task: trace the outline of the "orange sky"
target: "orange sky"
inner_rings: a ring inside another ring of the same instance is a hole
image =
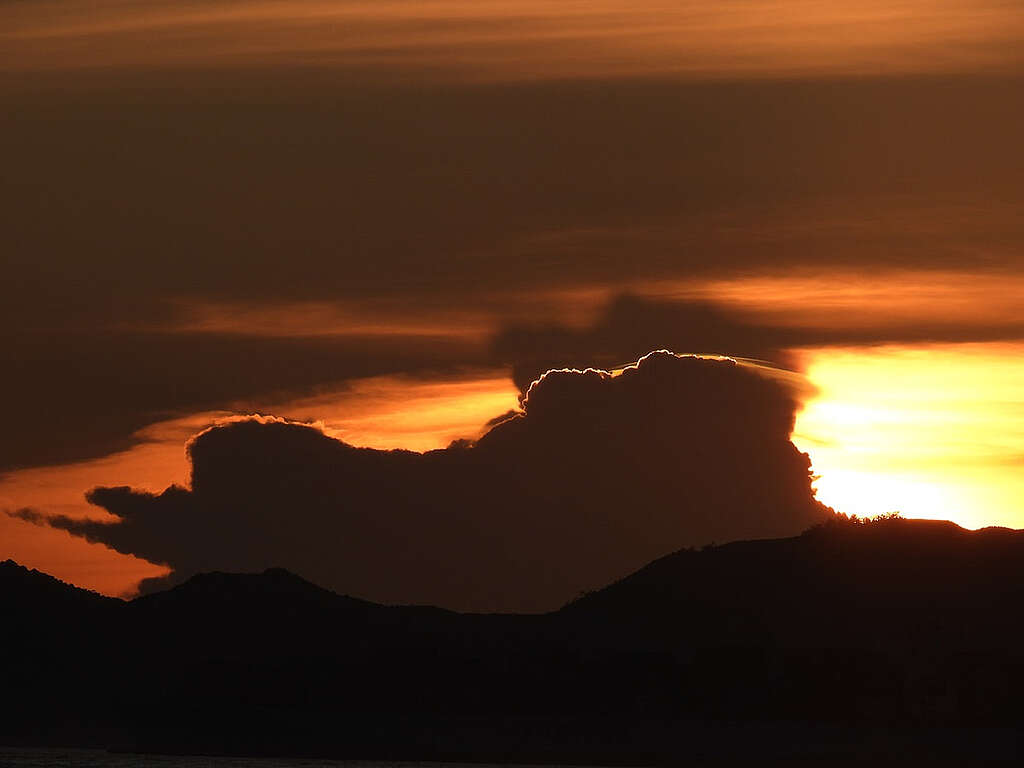
[[[420,451],[442,448],[455,439],[479,437],[487,420],[518,407],[518,394],[505,371],[475,371],[458,380],[417,380],[399,377],[381,377],[357,381],[345,389],[287,402],[269,403],[267,411],[297,421],[316,423],[328,434],[356,445],[382,449],[401,448]],[[189,468],[184,444],[203,428],[238,416],[230,411],[200,413],[151,425],[137,433],[139,443],[131,449],[97,459],[67,465],[19,470],[0,477],[0,510],[30,507],[49,513],[104,519],[107,513],[84,502],[84,491],[99,485],[126,485],[157,493],[172,484],[189,485]],[[165,573],[165,569],[42,526],[0,515],[0,538],[4,543],[3,555],[79,585],[114,595],[130,593],[140,579]]]
[[[550,355],[604,356],[611,367],[680,336],[697,345],[676,352],[742,354],[701,344],[702,323],[732,322],[764,356],[796,368],[816,391],[799,416],[793,440],[813,457],[819,498],[843,512],[947,517],[965,525],[1024,525],[1024,489],[1017,479],[1024,448],[1024,385],[1023,154],[1024,4],[1002,0],[719,0],[544,2],[537,0],[35,0],[0,3],[0,137],[13,148],[0,177],[0,205],[8,215],[0,299],[0,391],[10,436],[0,448],[0,509],[99,516],[82,495],[95,485],[127,485],[156,491],[189,478],[184,446],[190,436],[220,419],[253,413],[320,423],[329,434],[359,445],[426,450],[479,434],[487,420],[517,405],[511,375]],[[1,554],[115,595],[162,569],[0,513]],[[600,323],[639,316],[604,314],[619,298],[659,305],[642,341]],[[502,333],[527,341],[501,349]]]
[[[910,0],[900,3],[866,0],[826,3],[797,0],[644,1],[600,0],[560,3],[496,0],[342,0],[246,0],[242,2],[82,2],[78,0],[41,0],[30,3],[6,3],[0,10],[1,67],[10,70],[124,66],[149,67],[254,64],[324,65],[368,71],[411,70],[474,79],[504,79],[680,73],[707,76],[823,74],[863,74],[1013,69],[1022,62],[1018,46],[1024,15],[1016,4],[989,0]]]

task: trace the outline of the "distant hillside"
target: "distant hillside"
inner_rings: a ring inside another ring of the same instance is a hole
[[[92,594],[8,562],[0,565],[0,595],[19,619],[2,635],[5,696],[0,743],[87,744],[146,751],[403,759],[454,759],[636,764],[684,760],[703,755],[735,758],[864,757],[875,753],[968,758],[1024,754],[1016,727],[1024,713],[1024,622],[1018,616],[1024,589],[1024,533],[1000,529],[969,532],[948,523],[896,519],[864,524],[837,519],[794,538],[741,542],[677,552],[554,613],[538,616],[459,614],[428,607],[383,606],[335,594],[280,569],[257,574],[204,573],[168,591],[126,602]]]
[[[5,648],[14,653],[42,654],[45,649],[67,649],[69,633],[77,633],[80,641],[92,636],[92,631],[103,626],[115,626],[124,602],[70,585],[44,573],[26,568],[9,559],[0,563],[0,614],[4,619],[3,643]]]
[[[738,542],[678,552],[660,559],[604,589],[581,598],[562,611],[567,620],[592,624],[595,633],[611,627],[631,627],[622,637],[646,647],[659,643],[765,645],[800,648],[955,649],[1018,649],[1024,622],[1015,607],[1024,599],[1024,532],[996,527],[971,532],[947,521],[888,519],[871,522],[852,522],[839,517],[793,538]]]
[[[96,606],[103,603],[110,604],[121,602],[90,591],[76,587],[39,571],[22,566],[9,559],[0,563],[0,606],[6,611],[19,609],[23,605],[30,605],[37,611],[41,604],[53,608],[70,609],[74,606]]]

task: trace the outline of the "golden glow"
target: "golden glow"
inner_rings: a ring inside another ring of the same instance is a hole
[[[217,302],[180,302],[176,308],[180,319],[173,323],[149,329],[171,333],[186,332],[247,335],[267,338],[361,336],[443,337],[476,341],[484,339],[491,328],[483,317],[467,312],[435,312],[433,317],[401,317],[404,307],[382,302],[348,302],[306,301],[274,304],[256,304]]]
[[[384,449],[400,448],[421,451],[442,448],[457,438],[477,438],[484,432],[486,421],[518,407],[518,393],[507,372],[503,371],[457,380],[423,381],[402,377],[383,377],[361,380],[346,391],[281,404],[273,408],[274,412],[295,420],[315,422],[328,434],[354,445]]]
[[[15,71],[85,67],[167,67],[251,64],[310,65],[388,72],[416,70],[422,76],[442,74],[478,79],[554,78],[622,74],[674,73],[703,76],[753,74],[922,72],[1006,69],[1020,65],[1017,46],[1024,23],[1020,6],[996,0],[908,0],[902,3],[867,0],[826,3],[807,0],[667,0],[564,2],[492,0],[275,0],[122,3],[118,0],[38,0],[0,5],[0,68]]]
[[[755,275],[707,280],[651,280],[621,281],[615,288],[600,284],[524,292],[488,293],[489,311],[473,306],[454,305],[418,307],[416,316],[409,315],[405,301],[310,301],[262,305],[224,302],[180,302],[174,305],[176,320],[166,325],[141,328],[150,332],[232,334],[265,337],[429,337],[473,344],[485,342],[501,323],[529,322],[548,317],[570,327],[585,328],[616,295],[617,290],[652,299],[705,301],[755,315],[768,324],[781,327],[824,331],[871,330],[884,339],[886,333],[917,333],[927,342],[931,331],[939,341],[947,334],[965,333],[976,336],[980,327],[996,334],[1015,335],[1024,333],[1024,276],[1012,273],[944,270],[892,269],[866,273],[849,270],[796,273],[785,276]]]
[[[382,377],[355,381],[348,388],[311,397],[270,404],[261,410],[294,420],[317,423],[326,433],[355,445],[384,449],[399,448],[423,451],[444,447],[455,438],[475,438],[483,432],[486,421],[518,406],[518,394],[506,370],[469,372],[453,380],[420,380],[402,377]],[[172,484],[187,485],[190,477],[184,444],[192,435],[216,423],[240,417],[233,411],[203,412],[151,425],[135,435],[141,442],[128,450],[97,459],[67,465],[20,470],[0,477],[0,511],[30,507],[46,513],[105,519],[107,513],[84,502],[84,492],[97,485],[128,486],[157,493]],[[76,539],[65,533],[0,514],[0,538],[4,543],[4,555],[76,584],[114,596],[130,592],[141,578],[163,575],[168,569]]]
[[[688,282],[684,284],[650,283],[636,287],[638,293],[666,299],[701,299],[753,313],[773,324],[786,327],[835,330],[876,329],[880,332],[934,331],[939,333],[978,326],[996,329],[1022,326],[1020,318],[1024,316],[1024,277],[1018,274],[905,269],[901,270],[875,270],[869,274],[852,271],[833,270],[825,274],[806,273],[784,276],[756,276]]]
[[[797,419],[793,442],[811,455],[820,499],[838,511],[865,516],[899,510],[906,517],[948,519],[970,528],[994,525],[1024,528],[1024,477],[1019,470],[1024,460],[1024,344],[966,344],[848,349],[819,349],[806,352],[808,378],[819,390]]]

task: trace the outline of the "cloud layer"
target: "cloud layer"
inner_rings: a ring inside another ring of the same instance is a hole
[[[243,421],[205,431],[191,443],[192,488],[171,487],[157,496],[123,487],[93,489],[88,500],[119,518],[113,522],[50,518],[49,524],[121,551],[174,567],[173,580],[210,569],[253,570],[282,565],[339,591],[386,602],[432,603],[467,610],[546,610],[683,546],[748,537],[783,535],[798,531],[828,513],[813,497],[808,458],[788,441],[798,402],[784,385],[734,361],[653,353],[617,376],[595,370],[549,372],[530,389],[522,414],[497,424],[479,441],[423,454],[354,448],[307,426],[271,419]]]
[[[0,471],[100,456],[130,444],[132,433],[152,422],[211,408],[256,409],[353,378],[491,364],[465,329],[486,333],[525,321],[571,324],[587,317],[580,296],[749,275],[819,274],[828,285],[835,269],[906,284],[906,271],[946,270],[1020,282],[1023,108],[1020,80],[950,78],[699,84],[667,81],[551,82],[487,87],[379,87],[275,71],[145,77],[134,86],[18,77],[1,84],[0,135],[14,148],[0,177],[0,206],[5,212],[4,281],[0,282],[0,370],[0,399],[9,406]],[[721,347],[699,334],[677,340],[670,324],[612,360],[616,364],[656,347],[741,355],[764,338]],[[961,328],[965,312],[939,297],[923,302],[920,313]],[[797,309],[818,296],[814,286],[786,303]],[[991,307],[989,290],[974,291],[971,305]],[[574,364],[576,355],[543,366]],[[13,4],[32,15],[36,4]]]
[[[0,5],[0,19],[5,45],[0,68],[18,71],[98,67],[172,68],[233,65],[320,66],[378,77],[413,71],[419,76],[493,80],[678,73],[696,77],[761,74],[851,73],[956,71],[1007,68],[1020,63],[1014,47],[1024,23],[1018,6],[997,0],[908,0],[897,5],[881,0],[848,0],[830,5],[801,0],[640,1],[596,0],[583,4],[554,4],[537,0],[425,0],[418,1],[228,0],[188,3],[147,0],[130,4],[109,0],[38,0]]]

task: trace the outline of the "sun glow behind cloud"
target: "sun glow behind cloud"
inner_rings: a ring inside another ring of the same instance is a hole
[[[894,346],[806,351],[808,379],[820,390],[798,417],[793,441],[812,456],[819,499],[848,514],[874,515],[898,510],[907,517],[949,519],[972,529],[989,525],[1024,527],[1024,479],[1019,470],[1024,461],[1024,344],[964,344],[915,347]]]

